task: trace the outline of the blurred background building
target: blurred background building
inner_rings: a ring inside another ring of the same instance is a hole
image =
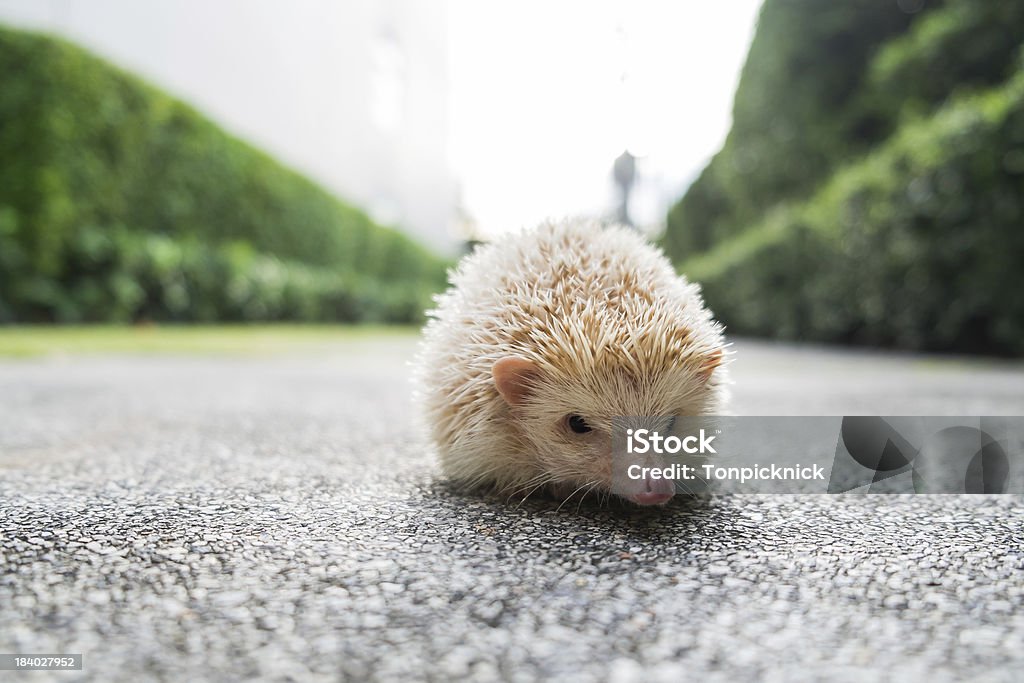
[[[132,0],[0,0],[0,22],[56,33],[85,46],[184,99],[238,135],[368,211],[378,223],[400,226],[436,249],[451,253],[457,240],[453,228],[456,186],[449,162],[447,4],[412,0],[304,0],[296,3],[273,0],[158,0],[143,2]]]

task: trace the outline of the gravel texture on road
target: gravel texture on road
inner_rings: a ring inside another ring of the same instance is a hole
[[[446,486],[414,426],[407,382],[411,340],[393,339],[308,358],[86,357],[0,362],[0,653],[83,653],[83,672],[0,672],[0,681],[71,680],[536,680],[599,681],[758,680],[1017,680],[1024,669],[1024,509],[1021,496],[721,496],[653,510],[502,499],[456,493]],[[745,342],[736,348],[734,403],[737,414],[1024,415],[1024,369],[1022,365],[805,349]]]

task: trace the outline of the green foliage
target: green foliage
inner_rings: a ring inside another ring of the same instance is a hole
[[[192,238],[177,239],[164,235],[139,233],[117,228],[87,228],[78,230],[65,255],[64,272],[58,287],[53,279],[39,273],[11,283],[0,295],[0,319],[21,320],[45,319],[63,323],[152,321],[202,322],[281,321],[310,322],[330,320],[391,323],[417,321],[429,303],[430,294],[444,285],[440,278],[424,287],[423,281],[394,279],[385,281],[348,271],[281,260],[257,253],[245,242],[227,243],[214,248]]]
[[[895,1],[863,0],[824,2],[817,0],[767,0],[761,10],[757,30],[738,84],[733,110],[733,125],[725,145],[669,215],[664,247],[679,262],[726,238],[737,234],[764,215],[764,210],[777,202],[809,195],[840,161],[866,149],[883,135],[873,110],[866,108],[858,97],[868,62],[886,39],[904,32],[915,16],[903,12]]]
[[[1024,104],[1020,72],[1024,34],[1024,2],[979,3],[968,0],[929,0],[920,12],[904,15],[897,2],[858,1],[820,4],[814,0],[766,0],[736,96],[733,128],[724,146],[669,214],[663,246],[684,271],[704,284],[707,301],[733,332],[793,339],[893,345],[911,348],[1024,354],[1024,280],[1019,264],[1024,254],[1024,146]]]
[[[876,108],[876,115],[898,122],[899,118],[925,114],[956,92],[992,86],[1004,81],[1020,68],[1020,50],[1024,40],[1024,3],[1018,1],[998,2],[977,2],[973,0],[947,0],[944,7],[923,17],[913,30],[887,43],[869,65],[864,99]]]
[[[791,339],[817,339],[929,349],[1024,353],[1024,235],[1020,222],[1024,212],[1024,76],[991,93],[960,98],[930,118],[906,127],[872,154],[840,171],[809,201],[780,206],[753,229],[684,264],[683,271],[703,284],[706,296],[718,316],[735,332]]]
[[[0,27],[0,160],[0,321],[133,320],[417,320],[427,295],[443,286],[444,263],[399,232],[374,225],[364,213],[335,199],[320,187],[225,132],[185,105],[65,41]]]

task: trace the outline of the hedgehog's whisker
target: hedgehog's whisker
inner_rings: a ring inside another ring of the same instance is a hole
[[[548,484],[554,481],[553,475],[546,473],[533,478],[519,487],[510,494],[509,498],[524,490],[529,489],[516,506],[521,507],[529,497],[539,489]],[[535,481],[538,483],[529,488]]]
[[[592,486],[592,482],[588,482],[578,487],[564,499],[560,505],[556,508],[556,512],[561,510],[562,507],[574,496],[580,491],[587,487]]]
[[[542,472],[530,478],[520,482],[518,482],[512,490],[510,497],[532,486],[538,482],[546,482],[551,480],[553,475],[545,472]]]
[[[581,506],[588,495],[593,491],[595,487],[599,485],[600,481],[593,481],[582,494],[576,508],[576,513],[579,514]]]

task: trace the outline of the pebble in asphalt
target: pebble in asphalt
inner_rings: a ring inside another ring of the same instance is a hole
[[[447,488],[412,424],[406,379],[410,343],[393,341],[319,358],[108,357],[4,361],[0,372],[0,652],[84,653],[83,672],[0,673],[1,680],[490,680],[657,681],[698,680],[1015,680],[1024,669],[1024,510],[1021,496],[724,496],[653,510],[506,500],[458,493]],[[737,347],[735,405],[739,414],[1024,414],[1024,368],[1018,365],[817,350],[743,342]]]

